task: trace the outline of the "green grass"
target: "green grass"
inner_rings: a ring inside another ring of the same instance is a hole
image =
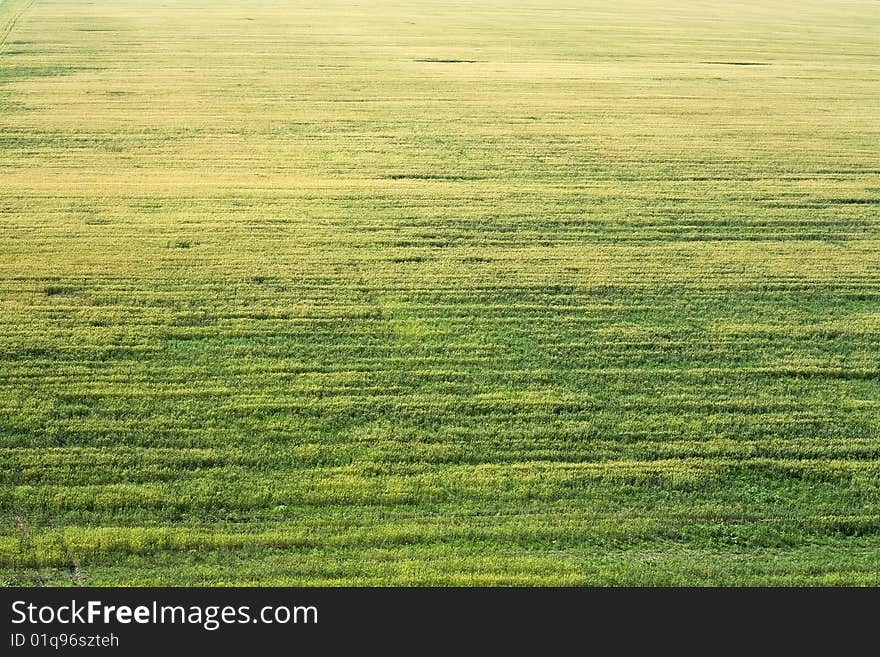
[[[521,585],[880,585],[880,118],[877,5],[869,0],[784,2],[452,2],[273,2],[4,0],[0,19],[0,584]]]

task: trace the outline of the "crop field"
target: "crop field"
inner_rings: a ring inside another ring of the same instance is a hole
[[[880,585],[880,4],[870,0],[595,0],[359,0],[1,0],[0,5],[0,585]]]

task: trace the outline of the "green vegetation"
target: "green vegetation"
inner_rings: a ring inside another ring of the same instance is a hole
[[[631,0],[581,3],[508,1],[350,2],[4,0],[0,19],[0,584],[36,584],[343,584],[880,585],[880,115],[877,2],[862,0],[707,2]]]

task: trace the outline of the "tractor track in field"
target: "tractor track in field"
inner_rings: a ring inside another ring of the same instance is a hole
[[[0,51],[4,50],[9,37],[12,33],[16,25],[20,19],[34,4],[36,0],[27,0],[20,3],[13,1],[8,3],[11,5],[11,16],[4,22],[0,23]],[[0,11],[5,3],[0,2]]]

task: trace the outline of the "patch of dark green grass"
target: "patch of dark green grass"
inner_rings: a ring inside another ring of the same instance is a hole
[[[33,78],[50,77],[57,77],[69,75],[84,71],[90,71],[101,70],[95,67],[69,66],[4,66],[0,68],[0,84]]]
[[[481,176],[462,174],[431,174],[409,173],[397,173],[384,176],[384,178],[392,180],[427,180],[452,181],[484,180],[485,178]]]
[[[445,63],[449,64],[462,63],[477,63],[482,60],[448,58],[420,58],[413,61],[424,63]]]
[[[44,288],[44,292],[46,296],[65,296],[74,294],[75,290],[71,287],[59,285],[49,285]]]

